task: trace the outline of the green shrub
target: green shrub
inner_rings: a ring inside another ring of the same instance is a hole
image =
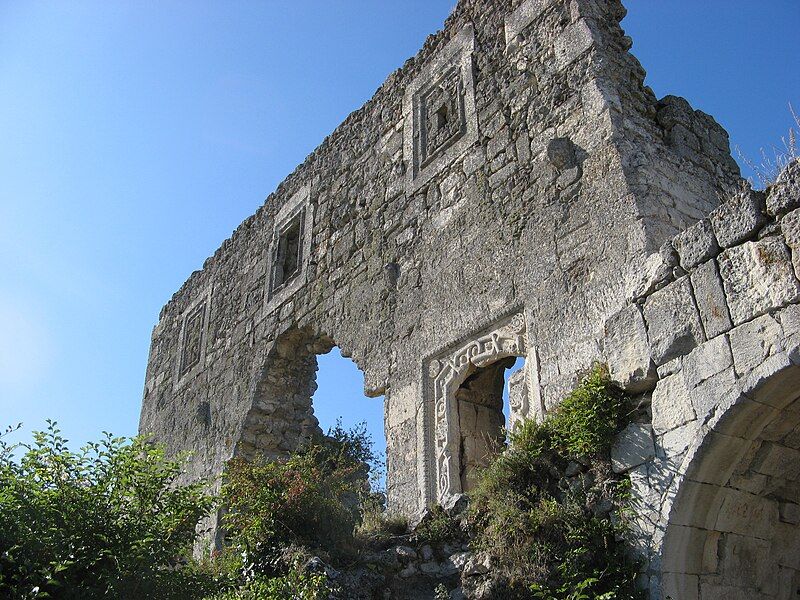
[[[0,597],[9,598],[190,598],[206,592],[211,582],[200,572],[182,567],[194,541],[198,523],[209,511],[213,502],[202,482],[186,485],[175,485],[184,463],[166,459],[163,448],[149,443],[143,438],[129,439],[107,435],[100,443],[91,443],[77,452],[70,451],[55,424],[50,421],[47,432],[35,432],[32,446],[10,446],[0,438]]]
[[[443,508],[437,504],[432,507],[428,516],[415,529],[412,536],[412,540],[419,545],[427,544],[434,546],[448,542],[452,543],[459,540],[463,537],[463,533],[459,525],[455,519],[449,516]]]
[[[361,521],[363,503],[374,498],[368,483],[370,464],[375,459],[369,437],[363,427],[347,432],[337,425],[330,433],[280,461],[249,462],[241,459],[232,459],[226,467],[222,496],[226,510],[225,523],[229,544],[244,556],[242,568],[245,572],[279,576],[285,569],[280,560],[281,551],[292,544],[307,547],[335,561],[351,556],[354,551],[354,531]]]
[[[328,598],[330,592],[325,575],[318,573],[305,573],[292,568],[286,575],[268,578],[258,577],[238,589],[220,593],[206,598],[206,600],[322,600]]]
[[[580,385],[567,396],[546,424],[546,428],[551,432],[554,447],[562,456],[579,460],[592,458],[596,456],[607,455],[614,437],[626,417],[628,402],[622,390],[610,384],[606,368],[598,365],[581,381]]]
[[[497,577],[505,582],[508,598],[538,598],[546,600],[574,600],[592,598],[627,600],[641,597],[635,586],[636,566],[627,557],[625,545],[619,541],[624,532],[620,519],[611,519],[610,512],[622,510],[629,486],[626,480],[615,476],[610,468],[609,451],[614,437],[624,424],[627,408],[626,397],[609,382],[606,370],[598,366],[592,370],[544,423],[525,422],[511,434],[509,448],[480,472],[477,486],[473,493],[467,517],[475,548],[491,554]],[[570,464],[576,473],[568,478],[565,472]]]

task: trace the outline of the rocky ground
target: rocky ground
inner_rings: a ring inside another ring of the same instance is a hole
[[[316,556],[306,562],[305,570],[325,573],[331,586],[338,589],[331,596],[331,600],[401,600],[488,599],[498,597],[493,592],[494,584],[490,574],[490,562],[487,556],[472,551],[468,541],[458,527],[439,539],[429,539],[428,526],[432,520],[445,518],[455,525],[460,523],[466,503],[463,499],[456,499],[445,512],[438,515],[429,511],[415,524],[410,533],[392,536],[373,541],[368,549],[360,553],[357,561],[345,568],[335,569]]]

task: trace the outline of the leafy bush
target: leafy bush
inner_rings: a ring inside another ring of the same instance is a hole
[[[628,402],[622,390],[610,384],[606,369],[602,366],[598,365],[581,381],[580,385],[566,397],[543,428],[551,434],[553,448],[562,456],[580,460],[584,460],[608,454],[614,437],[626,417]]]
[[[415,529],[412,536],[413,541],[419,545],[426,544],[433,546],[444,543],[458,541],[463,537],[463,533],[458,523],[454,518],[450,517],[447,513],[439,504],[432,506],[428,515]]]
[[[467,516],[475,548],[491,555],[498,577],[504,581],[508,598],[539,598],[545,600],[574,600],[592,598],[627,600],[641,597],[635,586],[636,566],[627,557],[624,545],[619,541],[624,533],[620,520],[611,518],[611,512],[621,510],[629,489],[627,481],[614,475],[610,467],[609,453],[611,442],[625,421],[627,405],[624,395],[609,382],[606,371],[598,365],[541,425],[529,420],[511,434],[509,448],[480,473]]]
[[[55,424],[50,421],[47,432],[35,432],[33,445],[10,446],[0,438],[0,596],[8,598],[141,598],[145,597],[172,598],[196,597],[207,591],[209,582],[203,574],[192,569],[181,568],[196,536],[196,525],[209,512],[213,501],[202,482],[180,486],[175,483],[183,467],[182,461],[167,460],[163,449],[142,438],[129,439],[107,435],[100,443],[89,444],[77,452],[70,451]],[[17,461],[14,454],[24,451]]]
[[[291,569],[286,575],[269,578],[256,578],[238,589],[220,593],[209,597],[205,600],[321,600],[328,597],[330,591],[328,587],[325,575],[320,573],[306,573],[296,569]]]
[[[335,562],[354,553],[354,531],[361,521],[363,503],[374,498],[368,483],[370,464],[375,462],[371,441],[363,425],[347,432],[338,425],[328,433],[282,461],[250,462],[235,458],[229,462],[225,472],[222,498],[226,509],[225,524],[230,548],[243,557],[241,568],[249,579],[256,575],[283,575],[287,567],[281,557],[284,548],[294,545],[307,547]]]

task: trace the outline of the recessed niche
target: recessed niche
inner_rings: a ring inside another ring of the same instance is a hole
[[[464,154],[477,140],[477,119],[475,106],[473,64],[474,32],[471,25],[467,25],[438,52],[407,88],[404,99],[404,156],[408,165],[406,185],[410,193],[418,189]]]

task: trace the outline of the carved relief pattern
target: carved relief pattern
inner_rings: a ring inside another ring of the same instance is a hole
[[[434,446],[437,500],[442,501],[451,495],[460,492],[459,437],[457,408],[454,401],[455,389],[462,383],[473,367],[484,367],[508,356],[524,356],[527,351],[526,326],[524,314],[518,313],[501,322],[496,329],[451,351],[428,364],[428,374],[433,380],[433,406]]]
[[[461,69],[457,66],[452,66],[436,83],[420,96],[420,131],[421,135],[420,150],[420,162],[423,166],[464,133],[466,129],[466,123],[463,98],[464,93],[461,77]]]
[[[184,325],[183,344],[181,360],[180,376],[183,376],[199,363],[202,355],[202,346],[204,335],[204,330],[206,303],[201,301],[187,316]]]

